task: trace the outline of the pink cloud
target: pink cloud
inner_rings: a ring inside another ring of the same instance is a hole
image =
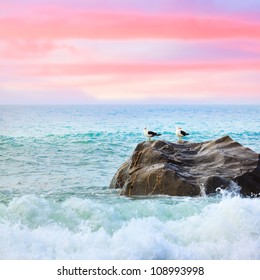
[[[53,41],[40,41],[30,40],[26,41],[22,40],[9,40],[4,43],[0,51],[1,56],[5,58],[20,59],[24,59],[30,57],[35,57],[45,55],[59,48],[58,47]]]
[[[235,96],[242,101],[250,97],[259,101],[260,58],[258,60],[260,36],[260,22],[255,13],[231,14],[219,12],[209,13],[199,9],[186,9],[186,4],[180,9],[152,9],[147,8],[147,1],[135,1],[138,9],[130,9],[132,1],[128,1],[128,5],[122,4],[122,10],[116,9],[98,10],[99,6],[94,0],[92,10],[84,6],[86,1],[82,1],[82,10],[76,3],[74,7],[69,0],[64,5],[48,6],[45,1],[36,2],[28,0],[32,5],[25,5],[18,9],[14,1],[10,4],[0,5],[0,63],[1,68],[0,81],[0,89],[6,89],[5,99],[9,96],[30,102],[59,102],[59,99],[67,102],[80,101],[92,102],[92,96],[100,99],[119,98],[124,94],[129,98],[167,98],[176,98],[180,95],[188,99],[212,98],[216,100],[220,97]],[[181,2],[166,0],[169,5]],[[202,1],[192,1],[197,3]]]
[[[121,75],[130,75],[143,74],[145,75],[153,73],[165,73],[192,72],[201,71],[205,72],[210,71],[245,71],[249,70],[260,71],[260,59],[255,61],[244,61],[220,62],[198,63],[169,63],[139,64],[138,63],[134,64],[96,64],[57,64],[35,65],[30,65],[16,66],[13,70],[17,72],[18,74],[28,76],[66,76],[66,75],[70,76],[77,75],[75,76],[86,75],[110,75],[114,74]]]
[[[51,40],[53,39],[41,40],[43,39],[37,40],[31,39],[25,40],[13,39],[11,40],[0,40],[0,62],[8,64],[13,63],[19,64],[20,63],[28,64],[32,63],[35,64],[48,63],[60,61],[63,63],[70,62],[74,63],[78,61],[82,62],[83,61],[100,61],[106,54],[105,49],[104,52],[96,50],[95,47],[88,46],[87,44],[81,44],[81,42],[67,40],[61,41]]]
[[[212,101],[220,103],[224,103],[228,102],[235,103],[247,102],[252,101],[259,102],[259,95],[260,85],[255,80],[253,83],[249,83],[246,78],[246,75],[237,75],[235,74],[226,76],[217,72],[211,73],[195,73],[187,78],[186,74],[182,75],[155,76],[153,75],[149,76],[135,77],[135,79],[127,79],[126,77],[114,79],[111,83],[105,82],[101,82],[94,84],[86,84],[89,91],[101,100],[114,100],[123,98],[148,100],[157,99],[161,102],[165,100],[174,101],[186,100],[189,102],[199,102],[203,100],[203,102]]]
[[[227,71],[218,70],[204,70],[166,72],[152,72],[136,71],[137,65],[134,72],[134,68],[125,70],[124,71],[114,68],[114,72],[98,72],[90,74],[72,75],[65,72],[57,74],[50,73],[42,76],[35,73],[22,73],[16,73],[17,79],[13,74],[11,79],[5,85],[9,98],[12,92],[20,102],[34,103],[39,102],[48,102],[52,103],[57,102],[68,102],[89,102],[116,100],[122,99],[133,100],[148,100],[160,98],[162,100],[183,100],[199,102],[201,100],[221,102],[231,101],[238,102],[247,102],[252,101],[259,102],[259,96],[260,84],[259,86],[260,71],[249,70],[249,65],[245,71],[240,71],[234,66]],[[76,91],[88,94],[84,98],[80,99]],[[89,94],[96,99],[91,101]],[[0,101],[4,99],[1,94]]]
[[[11,39],[18,38],[26,40],[33,39],[67,39],[71,38],[108,39],[152,38],[181,39],[189,40],[200,39],[233,38],[260,38],[260,23],[255,21],[251,21],[246,17],[232,17],[217,15],[211,16],[186,14],[182,15],[157,14],[118,12],[89,12],[70,11],[62,9],[60,11],[57,9],[51,13],[42,15],[36,14],[30,17],[9,17],[0,19],[0,39]]]

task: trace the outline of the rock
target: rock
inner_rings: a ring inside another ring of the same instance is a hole
[[[121,188],[121,195],[156,195],[161,194],[175,196],[195,196],[213,193],[219,188],[226,189],[234,182],[240,186],[240,193],[245,196],[260,196],[260,155],[236,142],[228,136],[213,141],[209,141],[200,143],[194,143],[186,142],[181,144],[158,140],[153,142],[147,141],[138,144],[133,154],[118,170],[111,181],[110,188]]]

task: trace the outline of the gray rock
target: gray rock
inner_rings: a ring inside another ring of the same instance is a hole
[[[240,187],[240,193],[245,196],[260,196],[260,155],[236,142],[228,136],[213,141],[209,141],[200,143],[174,143],[160,140],[152,142],[147,141],[138,144],[132,155],[118,170],[111,181],[110,188],[121,188],[121,195],[156,195],[161,194],[175,196],[195,196],[213,193],[220,188],[225,189],[229,187],[231,183],[237,183]]]

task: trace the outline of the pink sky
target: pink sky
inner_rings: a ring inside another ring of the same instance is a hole
[[[185,0],[181,1],[173,0],[141,0],[110,1],[70,0],[36,1],[24,0],[22,6],[18,0],[11,0],[4,3],[0,2],[0,104],[58,104],[71,103],[75,104],[124,102],[141,103],[151,102],[174,103],[260,103],[260,1]]]

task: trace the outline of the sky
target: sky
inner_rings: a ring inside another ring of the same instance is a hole
[[[93,104],[133,103],[148,104],[152,103],[195,104],[260,104],[260,0],[104,0],[0,0],[0,104]]]

